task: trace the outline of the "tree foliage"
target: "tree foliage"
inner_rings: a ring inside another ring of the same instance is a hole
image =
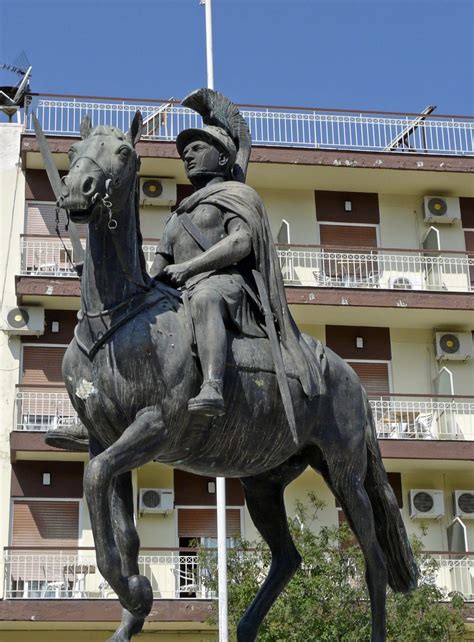
[[[296,546],[303,558],[302,566],[269,612],[259,632],[258,642],[364,642],[370,640],[371,615],[364,577],[364,564],[362,554],[348,527],[323,527],[317,532],[313,523],[323,505],[314,495],[310,495],[310,510],[298,503],[296,517],[288,521]],[[387,597],[387,635],[389,642],[448,642],[452,635],[463,636],[463,598],[458,594],[445,595],[435,584],[435,576],[438,566],[436,561],[424,554],[420,539],[415,539],[412,543],[421,573],[418,589],[409,595],[395,594],[389,589]],[[267,546],[261,542],[252,544],[242,539],[235,549],[229,550],[228,557],[230,639],[234,642],[237,623],[255,596],[270,564],[270,554]],[[217,592],[217,573],[215,556],[208,551],[199,551],[200,566],[206,569],[206,588]],[[213,624],[217,622],[217,604],[212,615]]]

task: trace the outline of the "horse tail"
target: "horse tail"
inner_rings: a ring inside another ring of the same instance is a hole
[[[393,591],[405,593],[417,588],[418,570],[402,519],[396,498],[388,480],[383,464],[371,407],[367,399],[366,401],[368,419],[366,429],[368,464],[365,486],[366,491],[370,499],[374,514],[377,539],[386,557],[388,576],[388,582]]]

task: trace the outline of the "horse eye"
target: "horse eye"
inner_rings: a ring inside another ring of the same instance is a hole
[[[128,156],[130,153],[130,148],[126,146],[121,146],[123,147],[119,148],[118,153],[124,156]]]
[[[76,153],[76,150],[74,148],[70,148],[68,152],[68,156],[69,160],[73,160],[72,159]]]

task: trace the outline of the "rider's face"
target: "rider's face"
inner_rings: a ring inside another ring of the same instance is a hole
[[[201,175],[212,174],[224,174],[227,162],[227,158],[214,146],[204,141],[197,140],[190,143],[186,146],[183,152],[183,157],[186,174],[190,178]]]

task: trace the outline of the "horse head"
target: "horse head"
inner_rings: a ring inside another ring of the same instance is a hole
[[[115,220],[124,202],[129,198],[134,187],[139,164],[139,158],[135,147],[141,136],[143,123],[141,113],[137,111],[127,134],[114,127],[99,126],[95,128],[91,127],[89,116],[85,116],[81,124],[80,131],[82,140],[72,145],[68,153],[70,161],[70,170],[62,180],[61,197],[61,206],[69,211],[70,218],[74,223],[83,224],[98,220],[105,206],[114,213]]]

